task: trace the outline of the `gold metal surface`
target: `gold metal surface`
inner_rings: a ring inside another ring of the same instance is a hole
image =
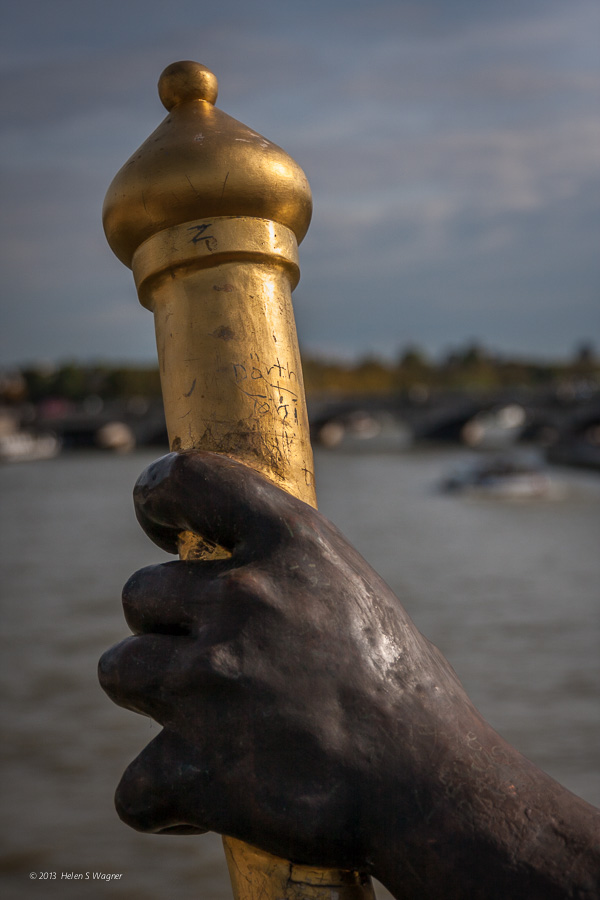
[[[224,846],[233,888],[234,897],[249,900],[375,900],[372,884],[367,877],[357,872],[337,869],[327,869],[296,865],[258,850],[252,846],[233,839],[224,839]]]
[[[285,489],[315,506],[313,466],[301,366],[291,303],[291,291],[298,279],[297,246],[293,231],[265,219],[220,217],[174,226],[146,240],[133,256],[133,269],[141,302],[154,312],[162,389],[171,449],[200,448],[231,455],[262,472]]]
[[[290,294],[299,280],[297,247],[309,226],[312,204],[309,185],[300,167],[281,149],[214,107],[218,85],[213,73],[196,63],[183,62],[167,67],[159,82],[159,93],[170,114],[118,173],[107,193],[103,214],[106,236],[115,254],[133,270],[141,303],[153,311],[165,412],[171,449],[209,449],[235,458],[258,470],[287,491],[316,507],[312,457],[301,367]],[[358,873],[293,865],[226,836],[224,842],[235,900],[374,900],[370,881]],[[204,559],[225,554],[187,531],[180,536],[180,556],[186,559]]]

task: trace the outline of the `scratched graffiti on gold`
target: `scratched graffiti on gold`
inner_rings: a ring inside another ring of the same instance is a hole
[[[233,367],[235,380],[239,390],[254,402],[253,413],[258,416],[266,415],[274,408],[285,426],[289,427],[298,422],[298,382],[296,374],[287,363],[281,363],[278,356],[272,364],[261,362],[258,352],[250,354],[249,360],[245,363],[234,363]]]
[[[292,289],[298,279],[297,244],[293,232],[273,222],[256,218],[215,217],[210,220],[170,227],[147,239],[133,255],[132,266],[141,302],[154,312],[157,345],[168,432],[172,449],[201,448],[232,455],[262,472],[285,489],[315,506],[313,464],[301,366],[291,300]],[[190,234],[208,234],[217,244],[205,241],[190,241]]]

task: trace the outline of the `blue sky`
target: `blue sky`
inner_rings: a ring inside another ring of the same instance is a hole
[[[211,5],[185,0],[3,0],[0,54],[2,111],[0,129],[2,311],[0,364],[66,360],[154,361],[152,316],[138,305],[130,272],[112,257],[101,228],[101,206],[113,175],[165,116],[155,86],[162,68],[178,59],[195,59],[210,67],[220,79],[218,106],[286,149],[305,169],[313,190],[314,220],[301,249],[302,280],[293,297],[301,344],[306,350],[346,357],[372,352],[391,357],[410,342],[436,355],[473,338],[504,354],[564,357],[583,339],[600,343],[600,51],[600,8],[594,0],[391,0],[222,1]]]

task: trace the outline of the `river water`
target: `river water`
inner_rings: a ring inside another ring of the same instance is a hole
[[[96,661],[103,650],[126,634],[119,601],[121,585],[136,568],[167,557],[143,536],[132,515],[131,486],[151,456],[141,453],[123,457],[89,454],[1,468],[2,522],[2,614],[1,705],[4,736],[0,747],[2,784],[1,894],[4,900],[38,898],[109,898],[113,900],[231,900],[219,838],[141,836],[120,823],[112,807],[113,790],[126,764],[158,733],[158,725],[111,705],[96,683]],[[562,487],[561,498],[512,502],[441,494],[435,487],[448,469],[465,458],[465,451],[386,454],[320,453],[316,459],[320,508],[340,527],[397,592],[420,629],[444,651],[482,713],[505,738],[577,794],[600,807],[599,531],[600,479],[596,474],[554,471]],[[94,880],[94,873],[122,875],[118,881]],[[82,880],[61,880],[62,872],[82,873]],[[54,882],[39,876],[56,871]]]

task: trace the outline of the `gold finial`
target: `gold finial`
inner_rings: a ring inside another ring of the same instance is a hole
[[[159,95],[169,114],[116,175],[106,195],[103,212],[103,221],[108,242],[119,259],[130,267],[135,250],[147,239],[162,230],[202,218],[221,216],[241,216],[268,219],[292,229],[299,244],[308,229],[312,211],[311,193],[305,174],[295,161],[279,147],[214,106],[217,95],[217,79],[207,68],[195,62],[184,61],[171,64],[159,78]]]
[[[169,111],[182,102],[197,100],[202,100],[214,105],[218,94],[218,84],[216,76],[206,67],[193,61],[181,61],[172,64],[165,69],[161,75],[158,84],[159,96],[165,108]]]

